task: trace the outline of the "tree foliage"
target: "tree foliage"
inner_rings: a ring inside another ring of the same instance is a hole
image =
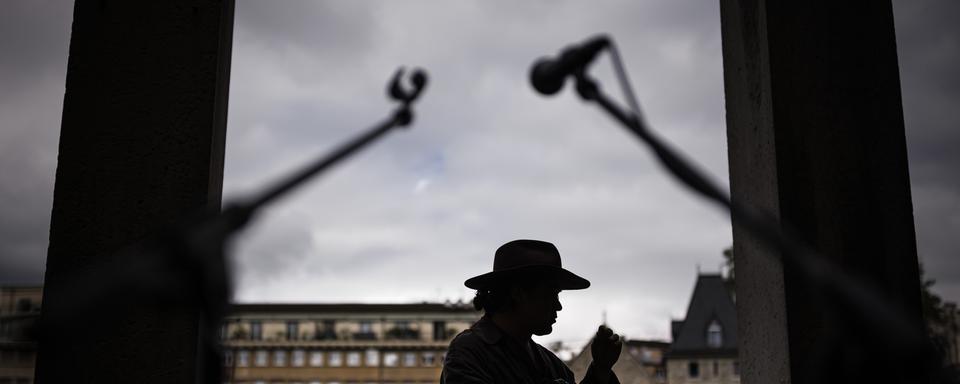
[[[730,282],[733,283],[735,279],[735,269],[733,251],[732,247],[727,247],[729,248],[724,249],[722,253],[724,258],[725,279]]]

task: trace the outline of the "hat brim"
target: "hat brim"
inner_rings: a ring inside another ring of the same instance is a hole
[[[557,288],[563,290],[578,290],[587,288],[591,285],[589,281],[563,268],[551,266],[537,265],[535,266],[523,266],[497,271],[487,273],[468,279],[464,283],[468,288],[480,290],[498,286],[507,280],[513,280],[521,278],[525,275],[548,279]]]

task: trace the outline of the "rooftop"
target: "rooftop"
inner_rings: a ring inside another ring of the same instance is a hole
[[[381,303],[372,304],[358,303],[248,303],[232,304],[228,310],[230,314],[271,313],[439,313],[471,313],[476,312],[472,305],[462,303],[431,303],[424,302],[420,303],[385,304]]]
[[[720,274],[699,274],[687,311],[685,320],[674,321],[675,332],[674,339],[669,351],[671,356],[710,355],[735,355],[737,350],[737,317],[733,298],[726,282]],[[719,345],[713,346],[708,345],[708,328],[713,321],[719,324],[722,336]]]

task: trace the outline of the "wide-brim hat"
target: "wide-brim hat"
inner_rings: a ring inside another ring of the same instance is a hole
[[[494,260],[493,271],[466,280],[464,284],[469,288],[480,290],[498,286],[505,281],[532,277],[550,280],[558,289],[567,290],[585,289],[591,285],[589,281],[563,268],[561,262],[559,251],[553,244],[545,241],[521,239],[508,242],[497,249]]]

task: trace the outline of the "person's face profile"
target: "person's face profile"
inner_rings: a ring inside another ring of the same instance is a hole
[[[557,312],[561,310],[562,306],[559,300],[559,290],[552,284],[543,282],[536,285],[530,289],[521,291],[517,298],[517,309],[523,319],[525,319],[533,334],[540,336],[548,334],[552,332],[552,324],[556,322]]]

